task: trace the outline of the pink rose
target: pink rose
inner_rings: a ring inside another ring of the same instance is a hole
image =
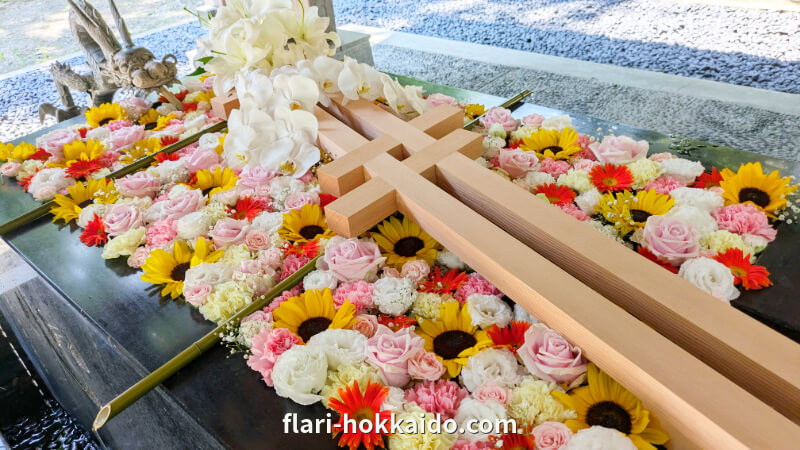
[[[309,183],[315,179],[315,177],[314,173],[310,170],[308,170],[308,171],[298,178],[298,180],[303,182],[304,183]]]
[[[761,236],[769,242],[773,241],[777,234],[777,230],[770,225],[766,214],[750,203],[727,205],[712,214],[720,229],[726,230],[733,233],[740,234],[751,234]]]
[[[517,354],[522,360],[527,369],[534,375],[541,379],[567,385],[571,388],[580,384],[584,380],[587,367],[586,362],[582,356],[581,349],[571,345],[562,335],[542,324],[534,324],[526,332],[524,336],[524,343],[519,349]]]
[[[408,373],[412,378],[421,380],[434,381],[440,379],[446,370],[442,363],[437,357],[435,353],[428,352],[423,349],[419,349],[408,359]]]
[[[401,270],[401,276],[412,279],[416,283],[426,280],[430,272],[430,267],[425,260],[412,260],[404,263]]]
[[[390,386],[403,387],[412,379],[408,373],[408,359],[419,349],[424,347],[424,340],[412,331],[410,327],[401,329],[395,332],[380,324],[375,333],[367,342],[367,361],[379,370]]]
[[[138,97],[129,97],[119,102],[120,106],[125,110],[128,117],[138,120],[142,115],[146,113],[149,108],[149,103],[142,98]]]
[[[598,162],[593,160],[587,159],[580,159],[580,160],[573,162],[573,169],[578,170],[582,170],[588,172],[590,172],[594,166],[599,164]]]
[[[473,398],[480,401],[494,401],[505,406],[511,401],[511,390],[491,381],[485,381],[474,390],[472,394]]]
[[[191,172],[205,169],[209,169],[219,164],[219,157],[216,151],[208,149],[198,149],[190,155],[182,160],[186,168]]]
[[[361,314],[354,317],[356,321],[352,327],[352,329],[360,333],[366,337],[369,338],[373,337],[378,328],[379,324],[376,316],[369,314]]]
[[[257,251],[266,249],[270,247],[271,243],[270,239],[269,234],[262,230],[258,229],[248,230],[244,240],[244,243],[250,251]]]
[[[261,265],[258,260],[250,259],[243,259],[240,263],[239,271],[244,274],[259,274],[261,271]]]
[[[120,128],[111,132],[110,141],[113,149],[117,150],[130,148],[135,143],[141,140],[145,137],[145,133],[144,126],[129,126],[131,127]]]
[[[340,284],[336,289],[333,295],[334,303],[337,308],[341,307],[348,299],[359,313],[373,306],[373,301],[372,296],[374,288],[373,284],[362,280],[358,280],[353,282],[345,282]]]
[[[597,158],[602,163],[610,163],[619,165],[628,163],[637,159],[646,157],[649,145],[645,140],[636,141],[626,136],[605,136],[601,143],[594,143],[589,146]]]
[[[656,256],[665,260],[673,265],[678,266],[687,260],[697,256],[700,249],[699,240],[701,234],[690,224],[681,218],[665,216],[649,216],[643,231],[642,244]]]
[[[195,307],[199,307],[203,305],[206,301],[208,296],[212,290],[212,286],[206,283],[198,283],[191,286],[183,292],[184,296],[189,303]]]
[[[521,122],[525,126],[530,127],[539,128],[544,120],[544,116],[537,114],[531,114],[522,118]]]
[[[240,186],[251,189],[255,189],[259,186],[264,185],[268,185],[271,179],[276,177],[279,173],[271,171],[259,166],[260,167],[253,167],[244,169],[241,173],[238,182],[238,186]]]
[[[112,132],[120,129],[130,127],[134,124],[127,120],[114,120],[110,122],[103,126]]]
[[[163,208],[163,211],[167,217],[177,220],[197,210],[206,205],[206,200],[203,194],[200,190],[189,190],[169,199]]]
[[[56,187],[51,185],[45,185],[40,188],[35,192],[31,193],[35,200],[40,201],[45,201],[49,200],[53,198],[57,192]]]
[[[168,122],[167,126],[160,132],[162,135],[175,136],[177,137],[185,132],[185,127],[182,121],[177,119],[173,119]]]
[[[0,174],[5,176],[12,177],[16,177],[19,172],[21,166],[20,162],[10,161],[5,163],[0,166]]]
[[[293,210],[300,210],[304,205],[309,204],[319,204],[319,198],[317,194],[306,192],[297,192],[288,195],[285,200],[284,205],[286,209]]]
[[[379,269],[383,264],[386,258],[381,256],[380,250],[377,244],[355,238],[346,239],[339,237],[333,237],[326,248],[323,260],[330,272],[340,281],[362,280],[375,278]]]
[[[112,237],[123,233],[133,228],[143,227],[145,223],[144,215],[140,209],[133,205],[129,204],[115,204],[108,207],[103,217],[103,221],[107,234]]]
[[[528,172],[532,172],[537,170],[539,166],[539,161],[535,153],[518,149],[501,149],[498,156],[498,160],[499,166],[511,176],[515,178],[520,178],[525,176]]]
[[[231,245],[235,245],[244,242],[248,229],[249,224],[247,220],[238,220],[230,218],[224,218],[217,222],[209,234],[217,248],[223,248]]]
[[[69,144],[77,140],[80,140],[80,134],[75,131],[67,129],[57,129],[44,136],[37,142],[38,146],[42,148],[51,155],[50,161],[55,162],[61,162],[64,158],[63,149],[64,145]]]
[[[401,278],[402,276],[400,272],[396,269],[392,267],[385,267],[382,273],[381,278]]]
[[[670,153],[666,152],[663,152],[659,153],[653,154],[648,157],[651,161],[658,162],[663,162],[663,161],[671,159],[676,158],[676,156]]]
[[[412,401],[417,403],[422,409],[435,415],[440,414],[446,418],[453,418],[456,414],[462,400],[468,396],[469,392],[465,389],[461,387],[455,382],[447,380],[441,380],[437,381],[428,381],[417,384],[412,388],[406,391],[405,397],[406,401]]]
[[[566,446],[572,436],[572,432],[564,423],[552,421],[548,421],[537,426],[530,432],[534,437],[534,441],[538,450],[557,450]]]
[[[459,107],[458,101],[454,98],[450,96],[438,93],[428,95],[426,101],[431,108],[436,107],[442,105],[449,105]]]
[[[145,247],[139,247],[127,258],[127,263],[129,267],[137,269],[141,267],[146,261],[150,254],[149,250]]]
[[[160,187],[160,180],[154,177],[145,171],[141,171],[123,177],[115,181],[115,186],[122,195],[130,197],[154,197]]]
[[[263,379],[268,386],[274,386],[271,377],[272,370],[279,356],[294,345],[301,344],[301,339],[286,328],[264,329],[252,339],[251,354],[247,361],[248,366],[262,375]]]
[[[513,118],[510,110],[500,107],[492,107],[485,115],[480,118],[480,122],[482,126],[488,129],[494,124],[500,124],[508,132],[512,131],[517,128],[517,121]]]
[[[146,243],[149,248],[161,247],[166,244],[171,243],[177,235],[177,221],[167,218],[153,223],[146,229]]]

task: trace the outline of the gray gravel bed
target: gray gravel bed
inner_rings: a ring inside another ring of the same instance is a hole
[[[333,0],[337,23],[364,25],[533,52],[725,82],[786,92],[800,93],[800,13],[666,2],[651,0],[486,0],[457,1],[447,0],[421,1],[417,0]]]

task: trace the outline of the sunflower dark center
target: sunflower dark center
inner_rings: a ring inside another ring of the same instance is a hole
[[[645,211],[636,209],[631,209],[633,210],[630,210],[632,220],[635,222],[646,222],[647,220],[651,215],[650,213]]]
[[[175,266],[172,270],[171,275],[171,279],[175,281],[184,281],[185,279],[186,272],[190,267],[190,262],[185,262],[187,263],[182,263]]]
[[[331,320],[325,317],[313,317],[305,320],[298,328],[297,334],[302,338],[303,342],[307,342],[313,336],[327,329],[331,323]]]
[[[156,122],[152,122],[144,125],[144,129],[147,130],[151,130],[155,129],[158,125],[158,123]]]
[[[103,126],[115,119],[112,117],[107,117],[98,122],[99,126]]]
[[[739,193],[739,202],[742,203],[749,201],[761,207],[765,207],[770,204],[770,199],[769,194],[757,188],[742,188]]]
[[[442,333],[435,338],[433,342],[435,353],[445,359],[455,359],[463,351],[473,346],[477,343],[475,337],[468,333],[460,330],[450,330]]]
[[[563,148],[559,146],[550,146],[543,149],[542,152],[543,153],[548,150],[550,150],[553,154],[557,154],[559,152],[563,151]]]
[[[394,245],[394,252],[399,255],[405,257],[411,257],[416,255],[418,251],[424,248],[424,242],[420,238],[416,237],[404,237],[396,242]]]
[[[317,235],[324,234],[324,230],[321,226],[315,225],[306,225],[300,229],[299,233],[304,239],[309,240],[313,240]]]
[[[615,429],[625,434],[629,434],[632,428],[631,417],[627,410],[615,402],[609,401],[604,401],[595,404],[590,407],[586,414],[586,423],[590,426],[598,425],[603,427]]]
[[[94,202],[92,198],[90,198],[78,204],[78,205],[81,209],[85,208]]]

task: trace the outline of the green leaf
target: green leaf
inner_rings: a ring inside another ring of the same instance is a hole
[[[187,75],[188,76],[198,76],[207,72],[206,71],[203,67],[198,67],[195,71]]]
[[[206,64],[211,61],[214,57],[212,56],[206,56],[208,57],[199,58],[197,61],[205,65]]]

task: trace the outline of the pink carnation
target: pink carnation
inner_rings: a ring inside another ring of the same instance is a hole
[[[414,401],[424,410],[433,414],[440,414],[447,418],[453,418],[459,408],[461,401],[470,394],[466,389],[461,387],[455,382],[447,380],[439,380],[437,381],[426,381],[418,384],[406,391],[405,397],[406,401]]]
[[[542,172],[547,173],[556,178],[563,174],[566,174],[571,167],[570,163],[566,161],[562,160],[555,160],[552,158],[547,157],[540,161],[539,170]]]
[[[671,159],[676,158],[676,156],[670,153],[666,152],[663,152],[659,153],[652,154],[647,158],[653,161],[658,163]]]
[[[401,270],[401,276],[412,279],[414,282],[418,283],[426,280],[430,272],[430,267],[426,261],[421,259],[419,260],[412,260],[404,263]]]
[[[358,313],[364,312],[362,311],[373,306],[372,294],[374,289],[374,284],[362,280],[357,281],[341,283],[333,294],[334,303],[338,309],[348,300],[355,306]]]
[[[673,177],[669,176],[663,176],[654,180],[645,186],[644,190],[655,190],[659,193],[663,194],[667,194],[674,189],[681,187],[685,187],[686,185],[677,179]]]
[[[310,258],[306,256],[288,255],[284,260],[280,271],[280,275],[278,281],[282,281],[301,268],[310,261]]]
[[[559,208],[564,212],[578,220],[583,221],[590,220],[590,217],[582,210],[573,203],[567,204],[561,204],[555,205]]]
[[[252,338],[251,354],[247,361],[248,366],[262,375],[263,379],[268,386],[273,386],[271,375],[275,363],[280,355],[293,346],[301,343],[301,339],[289,330],[284,328],[269,329],[264,330]]]
[[[263,309],[264,312],[272,312],[280,306],[284,302],[289,299],[300,295],[302,289],[302,285],[298,285],[286,291],[285,291],[279,296],[272,300],[268,306]]]
[[[472,273],[469,276],[467,281],[457,289],[454,296],[462,306],[466,302],[468,297],[473,294],[492,295],[502,297],[504,294],[492,284],[484,278],[479,273]]]
[[[769,242],[771,242],[776,238],[777,230],[770,226],[766,214],[750,203],[728,205],[713,213],[712,215],[717,222],[719,228],[737,234],[751,234],[761,236]]]
[[[160,247],[173,241],[177,235],[177,221],[167,218],[155,222],[146,229],[146,242],[148,247],[151,248]]]
[[[590,136],[584,134],[578,133],[578,137],[577,144],[581,147],[581,151],[580,151],[573,156],[575,157],[588,160],[596,161],[597,158],[592,150],[591,151],[590,145],[594,143],[594,142]]]
[[[493,450],[496,448],[491,442],[487,441],[476,441],[476,442],[460,439],[455,441],[451,449],[452,450]]]
[[[274,270],[278,269],[282,264],[283,252],[278,248],[273,247],[259,253],[258,258],[259,262],[261,263],[262,267],[268,267]]]

